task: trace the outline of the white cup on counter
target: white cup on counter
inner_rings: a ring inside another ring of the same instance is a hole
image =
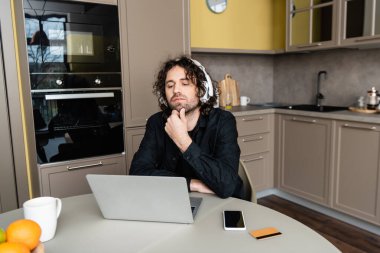
[[[246,106],[250,103],[251,99],[247,96],[241,96],[240,99],[240,105],[242,106]]]
[[[57,225],[57,221],[61,211],[62,206],[62,202],[59,198],[49,197],[37,197],[24,202],[23,206],[24,216],[25,219],[29,219],[34,221],[40,225],[42,231],[40,239],[41,242],[45,242],[53,238],[54,238],[56,230]]]

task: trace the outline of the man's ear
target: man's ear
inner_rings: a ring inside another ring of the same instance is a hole
[[[203,95],[202,94],[201,95],[202,91],[199,87],[196,86],[196,93],[198,98],[200,99]]]

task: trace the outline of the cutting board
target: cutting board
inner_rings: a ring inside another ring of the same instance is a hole
[[[376,110],[370,110],[365,108],[349,107],[349,110],[354,112],[365,113],[370,114],[377,113],[380,111]]]
[[[238,82],[232,78],[231,74],[226,74],[224,79],[218,82],[219,101],[219,105],[225,107],[226,105],[226,99],[227,93],[228,91],[232,99],[232,106],[239,106],[240,104],[240,92]]]

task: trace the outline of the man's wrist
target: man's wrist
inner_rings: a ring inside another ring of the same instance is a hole
[[[193,179],[191,179],[190,182],[190,191],[193,192],[198,191],[197,185],[197,181]]]
[[[179,143],[179,148],[182,153],[186,152],[187,148],[188,149],[192,142],[192,140],[188,135],[184,140]]]

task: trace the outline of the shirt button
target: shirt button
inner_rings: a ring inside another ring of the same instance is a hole
[[[177,159],[174,157],[173,156],[172,161],[175,161]]]

